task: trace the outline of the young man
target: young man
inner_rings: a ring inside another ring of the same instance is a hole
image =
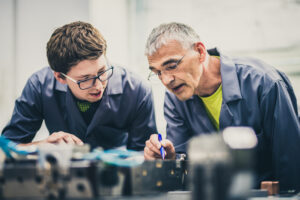
[[[280,180],[280,189],[300,189],[300,129],[296,99],[291,85],[285,74],[266,64],[256,59],[237,58],[233,59],[224,55],[217,49],[207,50],[193,29],[183,24],[174,23],[160,25],[151,32],[146,45],[146,52],[151,72],[150,77],[158,77],[168,90],[165,97],[164,113],[167,123],[167,140],[159,142],[156,135],[152,135],[146,143],[144,154],[145,159],[154,159],[161,158],[159,149],[162,145],[166,150],[166,158],[175,159],[176,152],[186,152],[186,144],[192,136],[221,130],[229,126],[250,126],[255,130],[258,140],[258,145],[256,158],[258,178],[258,183],[263,180]]]
[[[17,99],[11,120],[3,130],[2,135],[9,139],[18,143],[29,144],[36,144],[41,142],[78,144],[87,143],[93,147],[100,146],[106,149],[127,145],[127,149],[143,150],[146,140],[156,129],[151,88],[135,75],[120,67],[110,65],[106,57],[106,41],[96,28],[86,22],[75,22],[63,26],[55,30],[47,44],[47,57],[51,68],[46,67],[32,75],[27,82],[20,98]],[[44,119],[50,135],[46,140],[31,142],[41,125]]]

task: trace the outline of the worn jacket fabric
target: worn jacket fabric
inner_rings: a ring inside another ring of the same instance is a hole
[[[17,142],[24,143],[30,143],[44,120],[49,133],[60,131],[71,133],[80,138],[83,142],[88,143],[93,147],[100,146],[104,148],[112,148],[127,145],[128,149],[142,150],[146,141],[152,133],[156,132],[156,129],[151,88],[135,75],[120,67],[115,67],[113,75],[108,81],[108,85],[104,92],[103,96],[90,124],[86,124],[76,104],[76,101],[67,86],[60,83],[56,80],[51,69],[48,67],[37,72],[30,77],[23,90],[22,94],[16,101],[12,117],[10,121],[3,130],[2,134],[9,139]]]
[[[296,98],[290,82],[285,74],[266,64],[258,60],[249,58],[232,59],[222,54],[220,55],[223,99],[220,116],[220,130],[230,126],[249,126],[253,128],[256,133],[258,140],[256,159],[256,168],[258,175],[258,182],[262,180],[279,180],[281,189],[295,188],[300,189],[300,129]],[[216,131],[206,112],[202,100],[197,96],[192,96],[189,100],[182,102],[177,99],[175,95],[167,91],[165,98],[164,112],[167,123],[167,138],[171,140],[174,144],[176,152],[185,152],[188,141],[191,137],[201,134],[210,133]],[[216,50],[208,52],[219,54]]]

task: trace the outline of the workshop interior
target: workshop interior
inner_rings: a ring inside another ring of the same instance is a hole
[[[263,60],[286,74],[292,86],[298,106],[298,129],[300,118],[300,0],[274,0],[270,1],[248,0],[184,0],[23,0],[0,0],[0,120],[1,131],[8,123],[12,115],[16,99],[21,95],[25,84],[32,74],[48,64],[46,48],[47,42],[55,29],[71,22],[82,21],[90,23],[96,27],[106,39],[107,45],[106,55],[109,61],[118,64],[140,76],[143,81],[148,82],[149,66],[145,50],[146,41],[152,29],[163,23],[178,22],[190,25],[198,33],[208,49],[217,47],[230,56],[253,57]],[[148,160],[144,158],[144,152],[121,148],[108,149],[89,145],[63,144],[54,144],[46,143],[28,146],[19,146],[18,143],[0,135],[0,199],[7,200],[27,199],[34,200],[45,199],[49,200],[122,199],[126,200],[137,199],[152,199],[231,200],[300,199],[300,188],[280,188],[280,180],[265,180],[258,183],[258,177],[255,171],[255,157],[261,136],[250,126],[231,126],[206,134],[201,134],[191,138],[186,142],[187,150],[186,154],[178,154],[175,159],[162,159]],[[157,131],[162,138],[167,138],[167,123],[164,116],[164,100],[166,89],[163,84],[150,82],[153,98]],[[50,135],[44,122],[32,141],[38,141],[46,138]],[[300,141],[300,131],[295,133]],[[300,165],[294,167],[300,171]],[[287,137],[290,130],[286,130]],[[161,154],[165,153],[162,147]],[[300,152],[296,152],[299,158]]]

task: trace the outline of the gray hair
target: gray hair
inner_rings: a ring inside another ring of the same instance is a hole
[[[190,27],[184,24],[174,22],[166,24],[162,24],[157,27],[153,29],[149,36],[146,44],[145,53],[146,56],[150,56],[154,54],[160,47],[167,44],[170,40],[174,40],[179,42],[182,46],[183,48],[188,49],[192,48],[194,43],[199,42],[200,38],[198,34]]]

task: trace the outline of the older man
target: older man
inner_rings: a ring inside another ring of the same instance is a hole
[[[153,29],[146,44],[146,52],[151,72],[149,78],[158,77],[168,90],[165,96],[164,112],[167,123],[167,139],[159,142],[156,135],[152,135],[146,143],[144,154],[145,159],[155,159],[161,157],[159,150],[162,144],[166,151],[166,158],[175,159],[177,153],[186,152],[186,144],[190,138],[196,135],[218,131],[230,126],[250,126],[255,130],[258,140],[258,145],[256,158],[258,178],[258,183],[263,180],[280,180],[280,189],[295,189],[299,190],[300,186],[300,128],[297,107],[297,103],[293,89],[286,75],[265,63],[256,59],[246,58],[230,58],[224,55],[217,49],[207,50],[193,29],[186,25],[178,23],[162,24]]]

